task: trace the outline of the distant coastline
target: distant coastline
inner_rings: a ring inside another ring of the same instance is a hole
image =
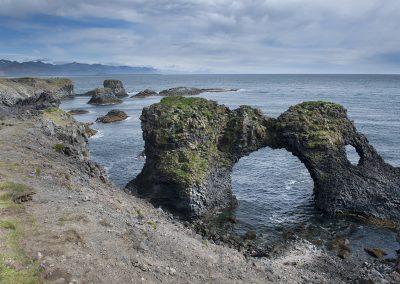
[[[32,61],[22,62],[6,60],[0,60],[0,77],[5,77],[38,76],[69,76],[100,75],[146,74],[156,74],[160,72],[153,67],[131,66],[117,66],[98,64],[77,63],[77,62],[58,64],[47,63],[40,61]]]

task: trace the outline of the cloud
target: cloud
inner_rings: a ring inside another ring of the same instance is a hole
[[[37,49],[42,56],[52,57],[56,60],[79,60],[91,62],[113,62],[123,64],[152,65],[162,69],[172,66],[183,71],[210,70],[214,72],[257,73],[275,73],[312,72],[344,73],[360,72],[367,73],[400,72],[400,67],[396,55],[400,53],[399,21],[400,1],[394,0],[333,1],[319,0],[186,0],[130,0],[107,1],[103,0],[70,1],[48,0],[0,0],[0,24],[6,28],[0,31],[0,36],[13,39],[0,48],[0,55],[15,53],[16,46],[26,45],[26,56],[33,56],[28,50]]]

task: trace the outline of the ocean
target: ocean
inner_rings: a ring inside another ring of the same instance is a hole
[[[305,101],[323,100],[342,104],[348,111],[349,116],[359,131],[365,134],[370,142],[387,162],[395,166],[400,166],[400,75],[122,75],[120,76],[92,76],[70,77],[74,82],[76,93],[81,93],[102,86],[103,79],[118,79],[122,81],[128,93],[134,94],[147,88],[157,91],[173,87],[183,86],[205,88],[236,88],[238,92],[212,93],[204,93],[199,96],[213,100],[232,108],[236,108],[241,105],[248,105],[261,109],[266,116],[277,117],[292,105]],[[232,184],[234,193],[239,201],[239,205],[234,214],[238,221],[235,230],[239,235],[250,229],[256,230],[261,239],[267,243],[277,242],[285,231],[294,230],[306,226],[312,227],[307,234],[313,240],[327,236],[342,236],[348,239],[354,254],[361,258],[365,257],[364,247],[381,247],[391,253],[386,257],[393,257],[396,249],[400,248],[395,232],[387,229],[379,228],[353,220],[328,217],[314,207],[313,200],[313,184],[311,178],[304,165],[295,157],[285,150],[275,150],[264,148],[242,159],[236,164],[232,173]],[[111,106],[95,106],[87,104],[89,98],[79,96],[74,99],[62,102],[61,107],[66,110],[81,108],[88,110],[88,114],[75,116],[76,120],[94,122],[96,118],[115,108],[125,111],[129,116],[128,120],[111,124],[94,124],[93,128],[99,131],[97,135],[89,139],[90,157],[103,166],[114,183],[122,187],[139,173],[144,165],[144,160],[139,157],[144,148],[139,118],[143,108],[159,101],[161,97],[141,98],[125,98],[123,104]],[[357,159],[356,154],[349,152],[349,159]]]

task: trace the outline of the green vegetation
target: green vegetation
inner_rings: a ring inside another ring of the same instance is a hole
[[[9,208],[14,208],[18,207],[18,204],[15,204],[12,200],[13,196],[16,194],[27,192],[32,190],[31,188],[23,184],[16,183],[12,182],[1,182],[0,185],[0,209]]]
[[[295,129],[298,139],[306,142],[308,148],[312,149],[323,148],[329,146],[341,145],[342,141],[342,130],[348,128],[348,121],[346,117],[346,110],[341,105],[334,103],[319,101],[313,101],[311,102],[305,102],[295,106],[290,107],[288,111],[283,114],[279,117],[277,127],[283,130],[288,129]]]
[[[52,121],[57,125],[61,126],[65,126],[71,123],[71,117],[70,115],[59,108],[55,107],[51,107],[53,108],[48,108],[42,111],[42,116],[47,119]]]
[[[168,177],[175,182],[188,185],[201,183],[207,175],[211,162],[219,160],[222,153],[217,148],[219,136],[221,131],[228,119],[228,110],[223,106],[219,106],[216,102],[207,100],[202,98],[189,98],[178,96],[164,97],[159,104],[155,105],[161,110],[160,119],[157,120],[154,130],[154,138],[158,149],[164,149],[163,155],[160,155],[157,167],[162,174]]]
[[[59,153],[63,153],[63,152],[65,148],[64,144],[62,144],[58,143],[58,144],[53,145],[53,147],[52,147],[55,151]]]
[[[136,213],[139,219],[140,218],[144,218],[144,215],[140,209],[135,209]]]
[[[40,269],[38,263],[27,256],[24,252],[20,244],[24,234],[22,227],[16,221],[4,220],[0,220],[0,228],[5,229],[9,231],[6,235],[4,240],[7,250],[0,252],[0,283],[8,284],[19,283],[33,284],[37,283],[41,283],[39,276]],[[7,224],[7,227],[3,227],[3,224]]]
[[[146,223],[150,225],[151,225],[154,230],[158,229],[157,228],[157,223],[154,221],[151,220]]]

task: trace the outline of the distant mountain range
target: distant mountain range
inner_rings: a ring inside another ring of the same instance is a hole
[[[150,67],[116,66],[97,64],[74,63],[56,64],[47,63],[40,61],[35,61],[21,62],[6,60],[0,60],[0,76],[61,76],[84,75],[101,75],[124,74],[149,74],[158,73],[157,69]]]

